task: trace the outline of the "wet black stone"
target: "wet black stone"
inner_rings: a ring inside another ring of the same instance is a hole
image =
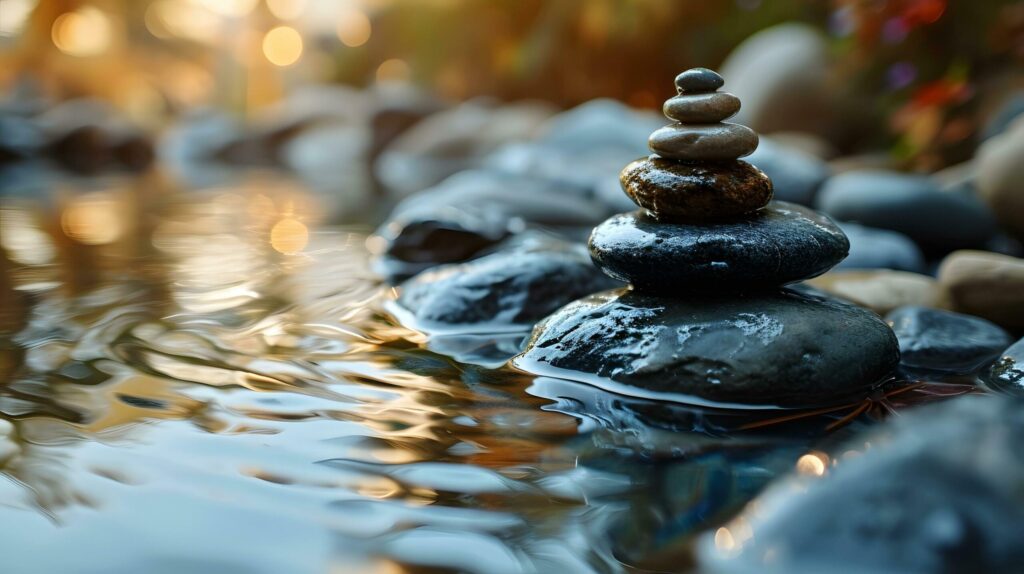
[[[660,222],[641,211],[615,216],[595,228],[590,241],[591,253],[596,263],[611,276],[631,283],[641,290],[672,295],[690,291],[721,290],[747,291],[782,285],[820,275],[844,258],[849,250],[849,241],[831,220],[806,208],[783,202],[773,202],[764,209],[737,219],[718,222],[677,224]]]
[[[1001,353],[998,358],[988,371],[985,379],[989,386],[1004,392],[1024,396],[1024,337]]]
[[[1008,333],[998,326],[986,320],[974,316],[917,306],[906,306],[894,310],[886,316],[898,338],[901,350],[901,366],[914,370],[944,372],[958,374],[971,373],[984,366],[998,356],[1012,341]]]
[[[718,73],[706,68],[699,67],[689,69],[679,74],[675,79],[675,84],[680,93],[691,93],[712,92],[718,89],[724,85],[724,79]]]
[[[1024,449],[1019,438],[1024,435],[1024,401],[990,395],[964,397],[896,416],[872,434],[857,437],[848,447],[862,453],[857,458],[844,459],[822,479],[781,483],[766,493],[742,515],[744,535],[732,548],[716,545],[710,533],[697,545],[701,572],[756,572],[766,574],[814,574],[837,571],[848,573],[931,573],[1020,572],[1024,557],[1020,526],[1024,523]],[[864,453],[866,443],[873,445]]]
[[[466,330],[500,331],[511,326],[530,326],[563,305],[577,298],[622,285],[600,272],[590,261],[581,245],[573,245],[558,241],[544,241],[485,256],[463,264],[441,266],[422,273],[402,284],[398,304],[410,313],[416,328],[427,330],[459,328]]]
[[[849,171],[833,177],[824,183],[816,201],[817,208],[842,221],[851,221],[871,227],[896,231],[909,236],[924,250],[934,255],[941,255],[952,250],[984,246],[996,233],[996,223],[988,208],[978,199],[969,193],[943,192],[932,178],[877,170]]]
[[[536,327],[525,352],[513,360],[516,366],[530,372],[586,382],[621,393],[687,402],[696,400],[761,405],[806,406],[837,403],[865,395],[874,384],[888,375],[900,360],[895,336],[885,323],[872,312],[822,296],[786,289],[758,295],[712,295],[669,298],[622,290],[597,294],[567,305]]]

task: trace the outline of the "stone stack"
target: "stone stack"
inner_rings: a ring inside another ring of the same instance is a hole
[[[665,115],[677,122],[654,131],[648,142],[654,155],[633,162],[620,173],[623,190],[642,210],[614,216],[594,229],[590,241],[591,258],[607,275],[630,283],[633,289],[600,293],[568,305],[537,326],[525,352],[513,362],[526,371],[591,382],[618,391],[691,402],[793,406],[828,404],[861,396],[890,373],[900,359],[896,339],[889,327],[875,314],[807,291],[782,287],[824,273],[848,255],[849,241],[829,218],[794,204],[771,202],[772,183],[759,169],[739,159],[755,150],[759,136],[746,126],[722,122],[739,110],[740,102],[733,94],[717,91],[725,81],[711,69],[695,68],[676,77],[677,95],[664,104]]]

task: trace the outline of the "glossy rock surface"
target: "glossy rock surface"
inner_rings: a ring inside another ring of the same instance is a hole
[[[767,574],[817,574],[836,571],[847,574],[1017,572],[1024,563],[1024,546],[1020,542],[1020,525],[1024,523],[1024,451],[1019,441],[1024,432],[1024,401],[992,396],[964,397],[894,417],[876,431],[851,441],[847,447],[860,456],[840,459],[836,468],[826,468],[824,477],[814,480],[793,480],[770,489],[733,522],[725,525],[725,533],[742,532],[739,545],[714,544],[714,533],[705,535],[699,546],[700,572],[727,574],[757,572]]]
[[[666,101],[663,107],[663,112],[669,118],[684,123],[710,123],[719,122],[732,116],[738,112],[741,106],[740,100],[732,94],[724,92],[716,92],[712,93],[692,94],[681,94]]]
[[[694,93],[695,92],[711,92],[718,89],[724,85],[724,79],[716,72],[707,68],[698,67],[689,69],[677,75],[675,79],[675,85],[680,92]]]
[[[684,124],[676,123],[661,128],[652,133],[648,141],[651,150],[662,157],[690,161],[707,160],[711,161],[736,159],[751,154],[758,146],[758,134],[744,125],[729,123],[695,124]]]
[[[776,201],[764,209],[739,219],[717,222],[682,224],[662,223],[641,211],[615,216],[595,228],[590,240],[591,253],[596,263],[609,274],[645,290],[673,295],[692,291],[725,289],[743,291],[781,285],[820,275],[845,257],[850,247],[845,235],[826,217],[799,206]]]
[[[698,296],[675,298],[646,295],[633,291],[616,290],[594,295],[562,308],[537,327],[525,352],[513,361],[516,366],[527,371],[586,382],[629,395],[654,396],[668,400],[765,405],[805,406],[832,403],[863,395],[896,366],[899,356],[896,338],[876,314],[829,298],[788,290],[753,296]]]
[[[631,162],[621,171],[620,180],[623,190],[636,204],[650,211],[662,220],[719,218],[739,215],[756,210],[766,205],[772,197],[772,181],[758,169],[743,161],[726,162],[719,164],[687,164],[655,156]]]
[[[886,320],[892,325],[900,344],[901,352],[901,365],[916,370],[942,371],[960,374],[973,372],[996,358],[1012,341],[1009,334],[993,323],[973,316],[916,306],[898,308],[887,315]]]
[[[553,242],[539,248],[495,253],[460,265],[446,265],[420,273],[402,285],[398,304],[413,315],[416,326],[427,329],[478,326],[483,329],[499,329],[511,326],[529,326],[563,305],[580,297],[621,285],[593,266],[582,246]]]
[[[989,385],[1001,391],[1018,395],[1024,395],[1024,337],[1001,353],[998,358],[988,371],[986,381]]]

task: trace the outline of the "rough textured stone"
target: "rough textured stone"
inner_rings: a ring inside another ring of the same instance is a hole
[[[663,112],[669,118],[684,123],[694,123],[699,124],[719,122],[732,116],[737,113],[741,106],[740,100],[732,94],[724,92],[716,92],[704,94],[681,94],[666,101],[663,106]]]
[[[838,220],[856,222],[871,227],[896,231],[907,235],[927,251],[941,254],[955,249],[983,245],[996,233],[995,221],[986,206],[969,194],[942,192],[933,178],[881,170],[858,170],[839,174],[826,181],[817,197],[816,206]]]
[[[954,310],[983,317],[1008,328],[1015,329],[1024,328],[1024,259],[982,251],[959,251],[951,254],[942,262],[938,273],[939,283],[948,291]]]
[[[816,194],[821,185],[830,176],[830,170],[827,164],[820,159],[796,148],[778,143],[775,137],[761,137],[757,149],[744,160],[761,169],[773,182],[774,194],[777,199],[809,206],[813,203]]]
[[[991,361],[1012,342],[1010,335],[998,326],[986,320],[962,314],[916,306],[900,307],[888,314],[885,319],[891,324],[900,344],[902,366],[919,371],[933,371],[963,374],[974,372]]]
[[[675,85],[680,92],[692,93],[697,92],[713,92],[724,85],[724,80],[721,75],[707,68],[698,67],[689,69],[676,76],[675,81]]]
[[[937,308],[942,308],[948,305],[943,291],[934,278],[921,274],[883,269],[866,271],[831,271],[808,281],[809,285],[822,290],[832,295],[870,309],[882,315],[899,307],[913,305]]]
[[[619,175],[623,190],[638,205],[650,211],[661,220],[679,219],[684,220],[730,217],[754,211],[766,205],[772,197],[772,182],[766,175],[746,162],[738,161],[715,164],[689,164],[653,156],[630,163]]]
[[[693,296],[682,299],[646,295],[636,291],[620,290],[597,294],[565,306],[536,327],[525,352],[514,360],[514,365],[527,371],[591,383],[617,392],[669,400],[797,406],[807,406],[840,402],[863,395],[896,366],[899,356],[895,335],[876,314],[829,298],[787,290],[752,296]]]
[[[401,285],[400,306],[412,314],[414,327],[423,329],[500,330],[512,327],[528,327],[563,305],[577,298],[621,285],[601,273],[590,261],[582,245],[572,245],[561,242],[548,241],[521,249],[499,252],[462,264],[443,266],[423,272]]]
[[[986,381],[990,386],[1000,391],[1018,395],[1024,395],[1024,337],[1001,353],[999,357],[989,370],[987,374]]]
[[[809,278],[825,272],[845,256],[849,247],[846,237],[829,219],[802,207],[782,202],[772,202],[768,207],[739,219],[704,223],[676,224],[659,222],[642,211],[616,215],[595,228],[590,240],[591,253],[596,263],[609,274],[650,292],[677,294],[697,290],[751,290],[776,286]]]
[[[648,141],[649,146],[652,151],[663,157],[688,161],[706,160],[710,161],[735,159],[748,155],[754,151],[759,143],[757,133],[743,125],[731,123],[699,124],[682,124],[676,123],[661,128],[652,133]]]
[[[872,228],[852,223],[839,223],[839,226],[847,236],[850,242],[850,255],[837,266],[838,269],[893,269],[919,273],[925,271],[925,258],[919,247],[909,237],[894,231]]]
[[[914,410],[890,421],[867,436],[857,436],[848,447],[861,455],[842,459],[824,478],[782,481],[773,486],[724,529],[733,535],[733,545],[715,544],[715,531],[706,534],[697,546],[699,571],[710,573],[815,574],[840,571],[846,574],[971,574],[977,572],[1019,572],[1024,556],[1020,535],[1024,517],[1024,450],[1019,437],[1024,436],[1024,401],[994,396],[969,396]]]

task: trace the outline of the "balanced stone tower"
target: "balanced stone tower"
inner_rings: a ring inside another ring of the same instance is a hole
[[[755,151],[759,136],[747,126],[722,122],[740,109],[738,97],[718,90],[725,82],[712,70],[697,68],[680,73],[675,82],[679,93],[664,103],[664,114],[676,122],[655,131],[648,141],[654,154],[627,165],[620,177],[624,191],[642,210],[611,217],[592,231],[589,248],[594,261],[606,274],[631,284],[632,288],[599,293],[567,305],[537,326],[525,351],[512,362],[523,370],[586,382],[628,394],[717,405],[804,406],[831,404],[862,397],[890,374],[900,360],[896,338],[889,327],[874,313],[804,289],[783,286],[822,274],[846,257],[850,242],[829,218],[797,205],[772,200],[772,181],[754,166],[739,159]]]

